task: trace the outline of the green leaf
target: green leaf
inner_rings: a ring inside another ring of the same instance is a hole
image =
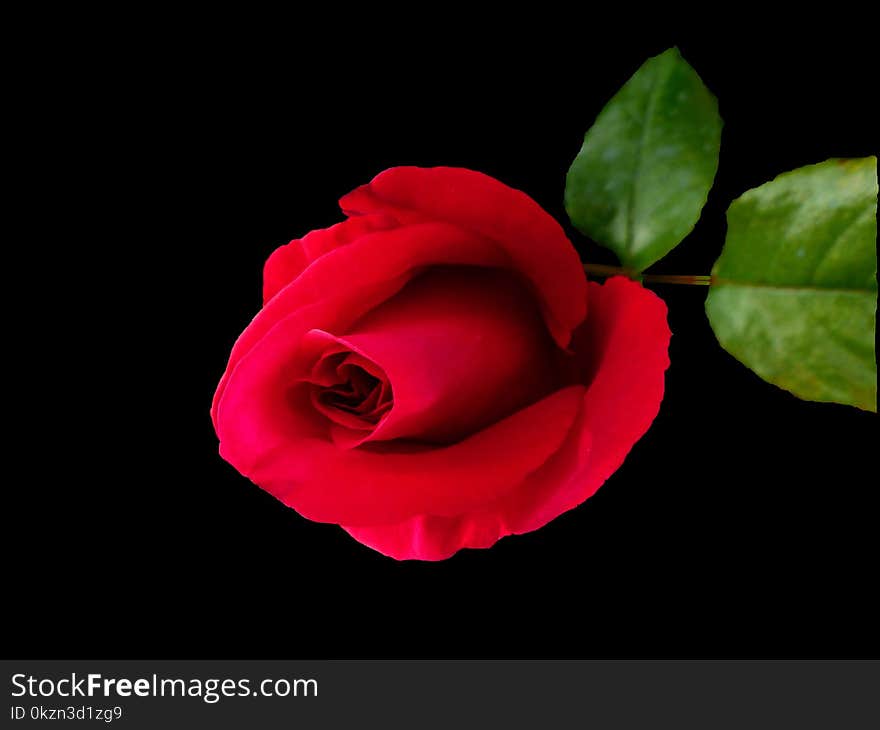
[[[695,227],[717,171],[722,123],[715,99],[692,68],[674,47],[646,61],[606,105],[585,137],[583,146],[568,172],[564,205],[573,224],[594,241],[614,251],[624,266],[641,272],[673,249]]]
[[[786,173],[734,200],[728,211],[728,233],[723,252],[713,268],[713,282],[706,304],[707,315],[721,346],[763,378],[805,399],[846,404],[877,411],[877,375],[875,349],[877,294],[876,214],[878,190],[876,157],[851,160],[830,160]]]

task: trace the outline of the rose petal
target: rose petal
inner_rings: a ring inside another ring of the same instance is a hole
[[[491,502],[546,462],[561,446],[581,406],[583,386],[569,386],[458,443],[444,447],[402,452],[359,449],[342,450],[324,438],[299,438],[270,453],[245,475],[309,519],[350,525],[374,524],[378,521],[399,521],[421,513],[456,515]]]
[[[324,229],[318,229],[307,234],[301,239],[296,239],[276,249],[269,257],[264,266],[263,275],[263,303],[267,302],[282,289],[294,280],[314,261],[330,251],[349,244],[366,234],[395,227],[398,225],[394,218],[380,214],[349,219]]]
[[[381,173],[368,184],[358,188],[340,199],[340,206],[349,215],[385,213],[395,215],[402,223],[429,220],[448,221],[496,241],[508,255],[514,267],[533,282],[551,333],[561,347],[567,348],[572,332],[585,318],[587,298],[586,279],[578,255],[559,224],[529,196],[481,173],[461,168],[439,167],[434,168],[394,167]]]
[[[636,441],[645,433],[656,416],[662,399],[670,335],[663,300],[625,277],[614,277],[602,285],[590,282],[591,311],[589,317],[572,341],[577,354],[582,355],[589,383],[580,412],[562,448],[539,470],[493,502],[457,516],[420,515],[396,524],[343,527],[356,539],[382,553],[398,559],[443,560],[464,547],[486,548],[505,535],[531,532],[590,497],[621,464]]]

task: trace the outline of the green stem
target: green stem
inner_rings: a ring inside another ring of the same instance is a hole
[[[634,271],[620,267],[586,263],[583,267],[587,273],[602,277],[608,277],[618,275],[622,275],[632,279],[640,279],[646,283],[706,286],[711,285],[712,277],[708,275],[680,275],[646,274],[640,275]]]

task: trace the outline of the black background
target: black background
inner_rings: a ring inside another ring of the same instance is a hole
[[[24,306],[26,339],[39,340],[49,355],[33,359],[40,384],[18,436],[37,453],[26,458],[27,478],[7,485],[5,607],[11,618],[7,653],[24,657],[672,657],[877,656],[876,589],[878,497],[873,468],[877,416],[841,406],[803,402],[761,380],[719,348],[704,317],[704,288],[655,286],[670,308],[672,364],[660,416],[620,469],[592,499],[538,531],[438,563],[398,563],[355,542],[337,527],[306,522],[220,460],[208,408],[233,341],[260,306],[261,263],[277,245],[340,219],[336,199],[389,165],[456,165],[481,170],[529,194],[565,225],[586,260],[613,264],[613,258],[569,228],[562,205],[564,175],[596,113],[644,60],[675,43],[718,98],[725,123],[719,174],[700,223],[688,239],[652,271],[707,274],[725,239],[724,211],[732,198],[784,171],[828,158],[877,154],[876,67],[868,41],[844,32],[724,39],[722,28],[623,41],[612,29],[561,21],[546,29],[529,23],[426,35],[427,20],[406,31],[341,37],[333,26],[290,25],[276,35],[243,29],[229,17],[222,30],[204,22],[135,39],[128,25],[98,48],[84,44],[42,71],[40,145],[55,151],[35,167],[46,195],[34,220],[33,276],[51,317]]]

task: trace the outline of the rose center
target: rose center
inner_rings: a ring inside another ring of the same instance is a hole
[[[315,364],[308,379],[311,389],[311,399],[315,408],[332,421],[344,427],[362,430],[368,430],[375,426],[393,405],[393,393],[389,382],[382,369],[351,350],[327,353]]]

